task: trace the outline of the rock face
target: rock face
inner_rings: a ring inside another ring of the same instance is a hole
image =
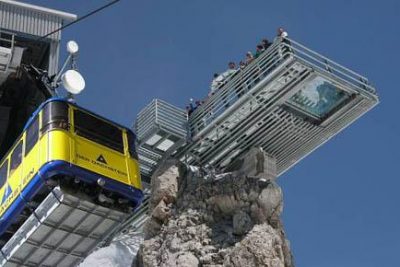
[[[263,151],[253,150],[239,166],[237,170],[229,173],[211,176],[204,175],[196,168],[183,165],[173,166],[161,175],[153,178],[152,187],[153,192],[151,201],[153,209],[145,227],[145,239],[133,265],[146,267],[155,266],[254,266],[287,267],[294,266],[288,242],[285,237],[280,217],[283,208],[282,193],[281,188],[274,182],[273,175],[266,173],[265,161],[269,159],[259,155]],[[248,167],[249,163],[258,166],[257,170]]]

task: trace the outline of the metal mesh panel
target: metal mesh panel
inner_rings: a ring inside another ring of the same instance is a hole
[[[76,19],[76,16],[68,13],[58,11],[18,2],[14,1],[2,0],[0,2],[0,22],[1,28],[16,32],[37,36],[43,36],[61,27],[64,22],[68,22]],[[48,38],[55,40],[60,40],[61,36],[61,32],[57,32]]]
[[[182,109],[176,107],[164,101],[155,99],[141,111],[139,113],[135,125],[137,135],[139,142],[138,154],[141,167],[141,171],[144,176],[150,176],[152,172],[163,157],[175,151],[174,150],[185,142],[187,135],[187,119],[186,112]]]
[[[127,217],[127,214],[97,205],[85,200],[62,191],[60,188],[55,188],[47,197],[43,202],[25,222],[1,250],[0,261],[0,265],[11,266],[19,266],[22,264],[25,266],[76,266],[101,242],[105,239],[112,230],[122,224]]]

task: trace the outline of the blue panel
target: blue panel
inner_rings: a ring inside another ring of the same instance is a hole
[[[3,234],[6,230],[23,210],[26,204],[24,200],[20,197],[17,197],[14,201],[10,206],[0,218],[0,235]]]
[[[0,235],[4,233],[6,230],[22,211],[26,205],[40,190],[44,188],[46,180],[57,174],[60,175],[60,174],[79,177],[84,182],[88,184],[96,185],[99,178],[105,179],[105,184],[104,188],[108,190],[116,193],[128,199],[133,209],[140,205],[143,199],[143,192],[140,190],[131,186],[118,182],[114,180],[92,172],[63,161],[53,161],[42,166],[39,171],[24,188],[17,199],[13,202],[0,219]]]
[[[1,201],[1,205],[5,204],[4,203],[8,198],[11,195],[12,191],[11,186],[7,183],[5,191],[3,197]]]

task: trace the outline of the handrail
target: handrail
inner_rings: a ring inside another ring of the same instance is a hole
[[[320,70],[328,72],[332,74],[336,74],[332,71],[336,71],[339,75],[340,74],[354,82],[353,85],[360,89],[364,89],[358,85],[363,82],[363,86],[371,93],[376,95],[376,91],[369,83],[367,78],[339,64],[316,52],[311,50],[303,45],[297,42],[290,39],[286,39],[290,41],[290,48],[294,50],[294,55],[298,58],[304,60],[310,64],[314,64],[319,63],[321,66],[325,66],[328,70],[324,70],[324,69],[320,67]],[[305,58],[303,57],[307,57],[315,61],[315,63],[313,63]],[[339,76],[339,78],[344,78]]]
[[[192,136],[193,136],[217,117],[223,113],[226,109],[232,105],[242,96],[252,89],[265,77],[275,69],[277,65],[288,57],[287,51],[284,51],[284,47],[281,42],[276,42],[263,53],[260,57],[255,60],[246,68],[237,73],[234,77],[218,90],[217,93],[212,96],[190,116],[189,121],[190,129]]]
[[[286,37],[285,39],[289,40],[292,46],[293,46],[293,44],[300,47],[311,54],[314,54],[323,59],[340,67],[341,68],[342,68],[355,76],[362,78],[367,81],[368,79],[365,77],[343,66],[326,57],[321,54],[314,51],[295,41],[291,39]]]
[[[189,129],[193,137],[223,113],[243,96],[250,91],[284,61],[287,57],[292,57],[307,65],[324,73],[349,84],[361,93],[365,92],[370,96],[376,97],[376,90],[369,83],[367,78],[341,65],[289,38],[277,38],[269,48],[244,69],[240,70],[228,81],[216,91],[216,93],[207,98],[204,103],[193,112],[189,118]]]
[[[192,119],[196,117],[200,112],[199,110],[205,109],[205,107],[209,107],[215,104],[220,97],[225,97],[229,92],[227,91],[233,91],[228,89],[234,85],[236,86],[242,84],[239,78],[248,78],[260,67],[259,64],[270,59],[269,57],[275,53],[277,53],[280,45],[280,43],[274,43],[258,58],[249,64],[245,69],[241,70],[237,73],[233,77],[217,90],[217,92],[206,100],[204,104],[193,112],[190,117]]]

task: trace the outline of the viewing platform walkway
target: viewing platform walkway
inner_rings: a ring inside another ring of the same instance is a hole
[[[165,126],[161,135],[170,135],[170,129],[179,127],[187,133],[181,132],[180,136],[172,141],[180,145],[171,146],[173,151],[165,151],[189,164],[221,170],[225,169],[238,157],[252,147],[262,147],[267,154],[276,159],[278,176],[283,173],[299,161],[360,117],[379,102],[375,89],[366,78],[350,70],[290,39],[285,38],[274,42],[266,51],[250,64],[236,74],[192,113],[185,124],[181,108],[176,116],[157,114]],[[139,118],[136,125],[136,132],[146,132]],[[150,176],[156,165],[156,160],[151,168],[145,171]],[[139,152],[140,159],[148,157],[140,151],[145,146],[141,146]],[[152,109],[142,110],[140,116]],[[149,135],[146,140],[141,140],[142,144],[151,139]],[[139,140],[145,134],[138,134]]]

